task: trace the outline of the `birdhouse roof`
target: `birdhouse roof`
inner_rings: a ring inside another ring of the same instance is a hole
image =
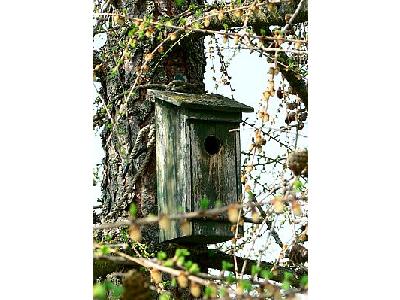
[[[178,107],[182,107],[190,109],[212,110],[214,111],[237,112],[252,112],[255,110],[253,108],[244,104],[221,95],[213,94],[191,94],[174,92],[168,91],[152,90],[148,90],[148,93],[153,99],[155,102],[155,98],[165,102],[169,103]]]

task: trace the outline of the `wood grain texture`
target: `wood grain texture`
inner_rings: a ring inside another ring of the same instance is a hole
[[[174,214],[191,210],[190,201],[187,201],[187,176],[186,172],[187,166],[185,159],[187,159],[186,148],[184,144],[186,140],[185,129],[185,119],[178,110],[172,109],[165,105],[156,105],[156,150],[157,156],[156,160],[157,178],[157,192],[158,208],[159,214]],[[170,240],[181,236],[179,222],[171,221],[169,230],[160,229],[160,241]],[[176,150],[181,149],[181,151]]]
[[[173,214],[201,210],[200,199],[205,198],[209,199],[209,208],[214,208],[218,201],[223,205],[239,201],[241,192],[240,177],[240,136],[238,131],[230,131],[239,128],[241,119],[241,112],[226,110],[228,111],[192,108],[178,106],[172,101],[165,101],[165,93],[161,99],[159,90],[157,93],[151,92],[155,106],[156,124],[157,180],[157,197],[159,214]],[[231,225],[224,214],[214,220],[206,219],[190,220],[188,232],[182,233],[180,226],[181,221],[171,221],[168,229],[160,229],[160,242],[171,241],[186,243],[199,243],[203,244],[220,242],[228,240],[234,236],[230,229]],[[206,139],[216,142],[210,146],[215,148],[215,152],[211,151],[205,143]],[[168,92],[169,96],[177,93]]]
[[[191,133],[192,179],[192,198],[194,202],[194,207],[196,210],[200,209],[198,200],[203,197],[210,199],[210,207],[214,207],[216,200],[220,200],[224,204],[237,201],[238,192],[237,188],[236,163],[236,139],[234,132],[229,132],[230,129],[238,127],[240,124],[221,122],[199,121],[191,121],[190,125]],[[211,155],[205,150],[204,142],[208,136],[212,136],[219,140],[221,144],[218,153]]]

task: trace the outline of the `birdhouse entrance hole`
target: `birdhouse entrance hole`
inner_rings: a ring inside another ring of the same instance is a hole
[[[221,141],[216,137],[212,135],[206,137],[204,144],[205,149],[209,155],[213,155],[219,152],[219,151],[221,147]]]

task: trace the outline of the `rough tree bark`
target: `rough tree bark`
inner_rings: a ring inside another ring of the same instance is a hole
[[[115,221],[127,217],[130,204],[134,202],[138,208],[138,217],[144,217],[158,212],[156,197],[155,147],[149,143],[150,136],[145,134],[140,138],[139,133],[152,125],[154,114],[154,106],[146,97],[146,89],[139,89],[129,97],[126,107],[113,105],[114,110],[110,111],[112,128],[105,126],[101,134],[103,148],[105,152],[105,156],[103,160],[102,201],[101,213],[97,219],[102,223]],[[178,78],[200,87],[200,90],[205,91],[203,82],[206,62],[204,51],[204,37],[193,36],[185,38],[173,50],[155,71],[147,83],[156,84],[167,84]],[[104,72],[98,74],[102,87],[100,93],[106,105],[117,102],[123,92],[128,90],[138,75],[136,71],[143,63],[144,54],[147,49],[151,49],[149,44],[148,48],[137,49],[128,63],[124,64],[123,72],[119,72],[119,78],[110,79],[107,75],[107,66],[102,67]],[[128,9],[128,14],[141,18],[152,13],[154,17],[162,15],[175,15],[187,7],[190,2],[180,9],[176,8],[174,0],[134,0],[124,4]],[[159,233],[157,225],[149,225],[142,229],[143,240],[148,246],[147,252],[153,253],[158,250],[158,237]],[[103,264],[94,261],[94,275],[104,277],[111,272],[127,270],[124,266],[107,263]],[[127,276],[123,282],[125,289],[123,299],[129,299],[128,293],[136,296],[144,294],[138,285]],[[98,231],[95,237],[99,240],[105,240],[105,233],[115,241],[120,241],[120,230],[110,230],[105,232]],[[172,291],[179,298],[192,299],[188,291]],[[143,299],[158,299],[158,296],[147,292]],[[107,43],[110,48],[119,41],[108,38]],[[94,64],[102,63],[101,59],[95,53]],[[114,0],[113,5],[117,6],[123,4]],[[186,294],[178,296],[179,292]],[[150,134],[151,129],[146,131]]]
[[[146,89],[138,89],[129,99],[126,107],[118,107],[116,111],[110,112],[114,125],[114,131],[106,126],[101,134],[105,157],[103,161],[102,202],[102,209],[100,215],[100,223],[113,222],[127,217],[130,204],[134,201],[138,208],[138,217],[144,217],[151,213],[157,214],[155,162],[155,150],[153,146],[147,148],[148,138],[145,133],[135,149],[137,136],[141,129],[152,123],[154,112],[154,105],[146,99]],[[204,37],[192,36],[183,39],[180,45],[176,46],[173,50],[153,74],[149,82],[153,84],[167,84],[177,78],[183,79],[188,82],[204,88],[203,82],[206,62],[204,52]],[[136,49],[129,63],[124,65],[123,74],[119,73],[119,78],[113,79],[108,78],[104,75],[101,79],[102,87],[101,94],[106,103],[115,103],[121,96],[122,91],[129,90],[130,86],[137,76],[136,70],[143,62],[143,54],[147,49]],[[175,15],[187,7],[188,3],[178,10],[173,0],[162,0],[150,1],[135,0],[123,5],[128,8],[128,14],[141,18],[152,13],[154,17],[162,15]],[[143,231],[143,238],[151,245],[158,242],[158,230],[156,226],[146,226]],[[108,38],[107,42],[111,48],[116,41]],[[109,234],[116,238],[118,231],[110,230]],[[99,62],[99,58],[95,57],[95,64]]]

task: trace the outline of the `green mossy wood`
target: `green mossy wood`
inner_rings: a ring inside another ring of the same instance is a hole
[[[148,95],[155,103],[157,191],[158,213],[171,215],[200,210],[200,199],[208,198],[208,208],[214,208],[218,200],[223,205],[239,201],[241,193],[240,177],[240,135],[238,130],[242,117],[242,112],[252,112],[253,108],[220,95],[206,94],[186,94],[167,91],[148,90]],[[199,243],[204,244],[221,242],[232,238],[231,226],[225,215],[215,220],[207,219],[192,219],[189,224],[190,231],[185,234],[181,231],[180,221],[170,221],[170,228],[166,230],[160,229],[160,242],[171,241],[186,243]]]

